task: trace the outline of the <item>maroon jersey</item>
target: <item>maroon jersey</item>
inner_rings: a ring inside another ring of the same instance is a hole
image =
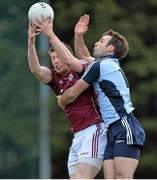
[[[76,132],[81,130],[89,126],[99,122],[102,121],[100,114],[99,108],[96,100],[96,96],[94,92],[94,89],[95,88],[91,87],[89,88],[80,94],[80,96],[72,103],[67,105],[64,111],[70,122],[72,132]],[[47,84],[52,88],[56,95],[62,95],[66,89],[67,89],[72,86],[80,79],[81,73],[71,72],[65,76],[62,75],[58,73],[54,70],[52,70],[52,81],[49,83]]]

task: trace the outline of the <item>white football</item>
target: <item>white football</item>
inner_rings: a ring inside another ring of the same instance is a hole
[[[40,2],[33,4],[30,8],[28,12],[28,17],[30,21],[35,22],[37,19],[38,18],[40,19],[42,15],[43,15],[45,19],[49,22],[51,22],[54,18],[54,12],[51,6],[48,4],[44,2]]]

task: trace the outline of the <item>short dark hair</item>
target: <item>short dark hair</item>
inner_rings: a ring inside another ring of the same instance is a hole
[[[113,45],[115,48],[114,55],[119,59],[121,59],[126,56],[127,53],[129,49],[129,45],[127,39],[122,35],[118,32],[114,31],[111,29],[110,29],[104,33],[103,32],[103,36],[106,35],[108,35],[112,37],[108,44],[109,45]]]
[[[72,54],[73,54],[73,50],[72,49],[67,43],[63,42],[62,42]],[[51,45],[48,52],[50,53],[51,52],[55,51],[55,50],[52,45]]]

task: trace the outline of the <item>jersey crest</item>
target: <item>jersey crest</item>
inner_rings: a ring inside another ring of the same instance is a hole
[[[68,76],[68,80],[71,81],[73,79],[73,75],[70,73]]]

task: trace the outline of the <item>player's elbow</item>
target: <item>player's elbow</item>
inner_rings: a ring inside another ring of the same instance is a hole
[[[37,68],[31,68],[30,66],[30,70],[33,75],[37,77],[38,77],[42,76],[42,72]]]
[[[32,74],[36,75],[40,73],[39,72],[36,68],[30,66],[30,70]]]

